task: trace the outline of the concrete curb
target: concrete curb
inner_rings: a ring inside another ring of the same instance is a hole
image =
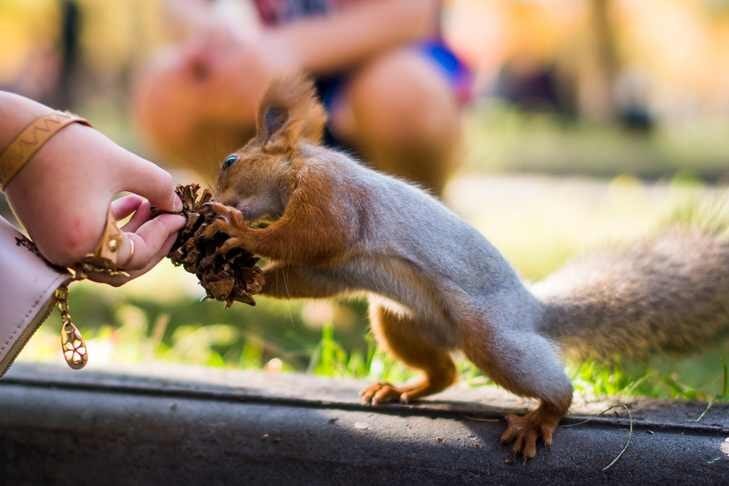
[[[519,402],[492,389],[456,390],[418,405],[372,409],[357,404],[355,390],[363,384],[352,380],[324,380],[302,375],[274,375],[187,369],[125,370],[124,374],[101,372],[74,373],[54,367],[17,364],[0,383],[0,476],[6,484],[332,484],[454,484],[521,484],[535,481],[539,484],[727,484],[729,472],[729,407],[715,405],[696,422],[707,405],[641,401],[630,403],[632,418],[586,415],[592,407],[606,407],[605,403],[586,404],[575,410],[555,436],[555,445],[525,466],[512,461],[508,451],[497,443],[504,426],[501,416],[503,411],[521,407]],[[630,422],[634,424],[629,448],[611,468],[601,471],[625,447]]]

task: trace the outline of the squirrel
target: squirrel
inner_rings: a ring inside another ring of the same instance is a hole
[[[262,294],[280,298],[324,298],[363,291],[369,295],[371,327],[379,345],[412,368],[422,372],[422,379],[404,387],[380,382],[362,390],[361,399],[372,406],[394,401],[407,402],[444,390],[457,379],[451,352],[459,350],[497,384],[518,395],[539,399],[539,407],[522,416],[509,415],[501,440],[526,460],[535,456],[539,438],[550,447],[555,429],[572,402],[573,389],[563,367],[561,356],[610,358],[620,354],[636,357],[659,351],[684,351],[705,345],[729,328],[729,243],[700,230],[676,229],[621,250],[610,250],[575,261],[539,283],[529,287],[489,241],[430,194],[409,183],[368,168],[346,154],[318,144],[326,116],[307,77],[295,76],[274,81],[264,96],[257,115],[257,133],[245,146],[223,160],[211,205],[218,217],[205,230],[210,236],[221,230],[231,235],[219,251],[241,247],[268,260]]]

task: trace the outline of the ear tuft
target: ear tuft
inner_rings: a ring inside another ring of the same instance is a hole
[[[309,78],[302,75],[281,78],[273,81],[265,93],[261,102],[257,119],[257,138],[265,145],[274,145],[289,149],[294,149],[302,137],[318,144],[321,139],[326,119],[325,111],[316,96],[314,84]]]

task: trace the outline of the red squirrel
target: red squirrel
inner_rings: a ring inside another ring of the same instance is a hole
[[[681,350],[702,345],[729,328],[729,308],[724,301],[729,294],[729,244],[701,231],[676,230],[626,248],[584,258],[531,287],[527,286],[493,245],[435,198],[411,184],[366,167],[348,155],[318,144],[326,117],[309,80],[300,76],[274,81],[264,96],[257,117],[257,133],[243,148],[225,158],[218,176],[214,208],[219,217],[206,229],[209,235],[222,230],[231,235],[220,251],[241,247],[269,259],[262,294],[283,298],[323,298],[364,291],[369,297],[371,326],[379,344],[410,367],[422,371],[422,379],[410,385],[374,384],[361,392],[363,401],[374,406],[394,401],[408,402],[443,390],[454,382],[457,373],[450,353],[459,350],[494,381],[515,394],[540,399],[539,407],[523,416],[509,415],[501,440],[526,459],[535,457],[539,438],[549,447],[558,424],[572,402],[572,386],[564,371],[560,355],[610,358],[617,354],[640,355],[659,350]]]

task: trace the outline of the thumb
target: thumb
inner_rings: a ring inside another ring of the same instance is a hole
[[[172,212],[180,212],[183,204],[175,192],[175,186],[171,174],[153,163],[139,157],[135,156],[135,162],[125,167],[121,178],[122,184],[121,190],[128,191],[142,196],[147,198],[153,206],[163,211]]]

